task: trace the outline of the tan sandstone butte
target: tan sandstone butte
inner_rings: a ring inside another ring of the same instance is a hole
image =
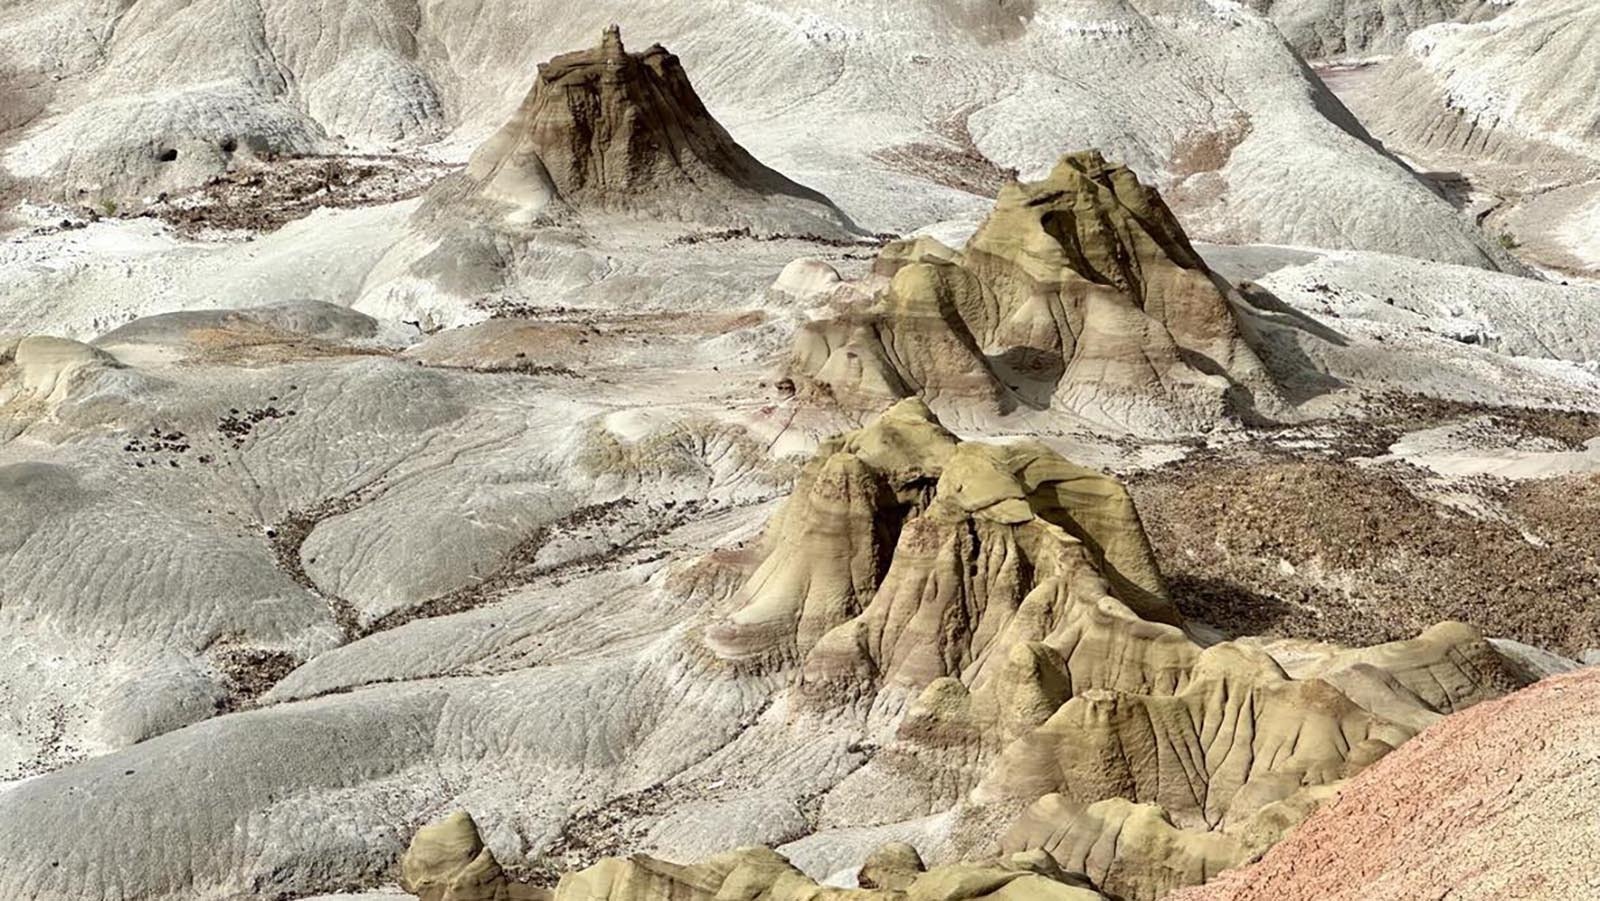
[[[989,216],[960,252],[925,236],[888,245],[842,312],[809,323],[796,342],[791,368],[800,382],[820,386],[847,405],[873,410],[894,399],[918,395],[938,408],[970,404],[1002,414],[1028,409],[1064,411],[1092,421],[1143,429],[1200,426],[1275,395],[1271,380],[1245,340],[1229,298],[1233,288],[1206,267],[1161,196],[1127,169],[1091,151],[1064,156],[1044,181],[1006,184]]]
[[[889,846],[873,854],[862,869],[861,889],[821,887],[781,855],[765,847],[743,848],[688,866],[641,855],[604,859],[583,870],[564,874],[552,890],[511,881],[483,845],[470,815],[460,811],[420,830],[401,861],[402,887],[426,901],[739,901],[1103,901],[1104,897],[1080,878],[1064,874],[1046,853],[1026,852],[982,862],[925,869],[913,850],[908,856],[904,846]]]
[[[902,400],[869,426],[823,443],[768,529],[764,558],[732,600],[734,612],[704,630],[707,648],[732,663],[796,667],[802,701],[828,708],[872,699],[876,727],[891,736],[865,765],[826,797],[822,813],[849,822],[896,822],[948,811],[1017,810],[1022,814],[996,848],[981,827],[956,840],[975,850],[1048,851],[1065,869],[1082,871],[1105,890],[1134,901],[1152,898],[1249,860],[1276,841],[1338,786],[1441,717],[1522,684],[1524,678],[1472,628],[1449,622],[1412,639],[1359,650],[1306,642],[1239,640],[1205,646],[1190,635],[1162,580],[1132,501],[1115,479],[1069,463],[1036,440],[994,445],[960,440],[942,427],[924,402]]]

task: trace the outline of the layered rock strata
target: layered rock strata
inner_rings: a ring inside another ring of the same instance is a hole
[[[508,223],[521,224],[560,219],[565,213],[609,213],[766,232],[790,232],[835,237],[852,235],[855,226],[827,198],[764,165],[738,144],[704,106],[678,58],[657,43],[640,54],[625,50],[618,27],[610,27],[595,48],[560,55],[540,65],[532,88],[511,118],[474,153],[461,177],[439,187],[433,199],[486,205]]]
[[[1123,166],[1110,163],[1096,151],[1065,156],[1043,182],[1010,183],[1001,191],[992,212],[960,252],[927,237],[890,244],[879,256],[868,279],[830,293],[835,306],[807,325],[796,341],[791,368],[797,380],[851,407],[874,410],[895,399],[918,395],[940,410],[970,408],[1004,414],[1027,409],[1061,411],[1089,421],[1141,430],[1198,427],[1272,396],[1272,383],[1245,339],[1229,298],[1232,287],[1206,267],[1161,196]]]
[[[1231,641],[1205,646],[1190,635],[1159,574],[1132,503],[1114,479],[1067,462],[1036,441],[994,445],[961,441],[943,428],[919,399],[896,404],[871,426],[824,443],[770,527],[765,557],[735,598],[736,612],[705,630],[707,647],[729,662],[795,661],[803,702],[823,708],[867,702],[888,737],[867,764],[827,796],[822,815],[892,823],[952,810],[1021,810],[1002,846],[1008,851],[1043,850],[1120,897],[1145,900],[1248,860],[1276,841],[1335,788],[1439,718],[1527,681],[1469,626],[1442,623],[1415,639],[1357,651],[1293,641]]]

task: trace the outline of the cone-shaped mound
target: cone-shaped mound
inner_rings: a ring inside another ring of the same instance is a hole
[[[871,408],[893,398],[918,395],[935,404],[975,405],[1005,414],[1021,408],[1061,410],[1092,421],[1139,429],[1202,426],[1273,389],[1259,361],[1245,343],[1228,296],[1231,288],[1205,266],[1161,196],[1128,170],[1093,151],[1066,156],[1043,182],[1009,184],[1000,191],[994,210],[961,252],[924,238],[887,247],[864,285],[866,297],[839,316],[810,323],[797,342],[793,365],[798,378],[821,385],[846,404]]]
[[[834,236],[854,232],[854,225],[824,197],[760,163],[728,134],[701,102],[678,58],[657,44],[642,53],[628,53],[615,26],[610,27],[596,48],[561,55],[539,66],[534,85],[511,119],[474,153],[456,193],[507,207],[509,220],[531,222],[564,209],[623,213],[733,228]]]

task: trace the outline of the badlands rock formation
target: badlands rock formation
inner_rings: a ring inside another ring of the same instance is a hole
[[[1600,84],[1600,54],[1592,38],[1600,23],[1600,9],[1582,0],[1546,0],[1512,4],[1504,15],[1480,25],[1431,28],[1413,37],[1385,73],[1385,95],[1395,102],[1389,103],[1379,125],[1410,145],[1459,151],[1482,157],[1502,157],[1529,163],[1553,156],[1575,156],[1592,160],[1600,157],[1600,112],[1591,101]]]
[[[1158,193],[1095,151],[1064,157],[1044,181],[1007,184],[993,210],[960,252],[927,238],[890,245],[880,256],[869,278],[852,288],[842,314],[808,324],[796,346],[793,368],[798,379],[819,386],[848,405],[871,408],[889,399],[917,395],[943,410],[962,405],[995,411],[1054,410],[1097,423],[1160,431],[1205,425],[1274,397],[1270,379],[1244,340],[1229,299],[1232,288],[1209,270]]]
[[[905,231],[979,211],[984,201],[960,185],[985,184],[1008,167],[1038,178],[1069,148],[1099,147],[1169,192],[1196,235],[1210,239],[1380,250],[1474,265],[1506,265],[1509,259],[1398,163],[1373,147],[1362,129],[1303,67],[1269,22],[1243,8],[1153,0],[1051,0],[1035,4],[917,0],[894,29],[883,29],[880,4],[827,0],[722,9],[600,1],[575,7],[563,0],[490,0],[470,16],[434,15],[427,4],[405,0],[372,12],[307,0],[217,0],[175,7],[161,1],[29,0],[0,11],[0,56],[21,70],[17,82],[43,98],[18,131],[0,137],[0,166],[51,196],[126,209],[275,155],[354,148],[405,151],[442,133],[471,144],[501,123],[527,92],[530,63],[587,45],[611,22],[679,52],[710,109],[757,158],[833,199],[868,231]]]
[[[1354,780],[1258,864],[1225,875],[1212,885],[1171,895],[1173,901],[1377,901],[1440,897],[1479,901],[1500,898],[1585,898],[1595,896],[1600,852],[1589,838],[1596,799],[1594,763],[1600,714],[1600,672],[1590,669],[1557,677],[1440,722]]]
[[[402,888],[417,895],[422,901],[517,901],[549,898],[550,892],[512,882],[506,875],[490,850],[484,846],[476,824],[468,814],[458,812],[418,830],[400,863],[400,884]]]
[[[729,542],[745,510],[781,489],[788,475],[696,381],[638,410],[609,404],[636,365],[607,352],[585,377],[424,365],[369,343],[370,318],[315,306],[238,314],[189,312],[123,328],[106,347],[34,337],[4,344],[0,372],[0,557],[6,587],[0,609],[0,703],[6,714],[0,748],[0,830],[20,842],[0,868],[0,898],[223,897],[260,893],[299,896],[382,879],[443,784],[423,772],[436,764],[468,791],[446,793],[501,821],[490,798],[530,811],[543,848],[573,807],[626,794],[701,760],[756,714],[765,695],[758,682],[671,676],[684,658],[668,649],[695,597],[658,591],[673,560]],[[404,626],[464,625],[532,583],[542,593],[522,626],[488,613],[488,645],[441,634],[439,645]],[[678,698],[660,705],[672,737],[638,721],[656,690]],[[283,682],[285,674],[341,646],[353,656]],[[375,680],[397,691],[395,707],[359,689]],[[630,765],[624,732],[650,743]],[[692,520],[697,538],[665,537]],[[615,349],[623,341],[595,333],[591,343]],[[727,845],[778,839],[764,831]],[[671,342],[652,327],[658,355]],[[235,857],[231,834],[250,847]]]
[[[1390,148],[1433,170],[1445,193],[1505,245],[1540,267],[1591,277],[1600,270],[1600,243],[1594,238],[1600,218],[1600,116],[1590,98],[1600,86],[1600,55],[1590,37],[1600,25],[1600,14],[1592,3],[1545,0],[1507,5],[1503,15],[1472,24],[1443,24],[1417,32],[1391,61],[1369,74],[1347,73],[1341,92]]]
[[[0,14],[0,507],[0,899],[24,901],[251,899],[494,901],[691,898],[1152,901],[1255,859],[1422,733],[1574,661],[1600,636],[1592,535],[1600,526],[1600,337],[1590,289],[1530,280],[1438,172],[1422,177],[1376,143],[1261,17],[1241,4],[1182,0],[782,0],[737,4],[487,0],[470,8],[397,0],[378,9],[334,0],[19,0]],[[630,55],[606,25],[674,47]],[[912,235],[879,247],[852,227]]]
[[[1067,603],[1074,571],[1088,566],[1116,585],[1121,605],[1149,621],[1178,624],[1131,503],[1121,486],[1105,476],[1068,463],[1037,443],[1000,447],[961,442],[944,430],[920,400],[899,402],[866,429],[825,442],[801,474],[794,495],[770,528],[771,551],[739,595],[740,611],[707,634],[710,645],[724,656],[736,657],[790,643],[818,681],[860,670],[877,679],[919,687],[941,678],[1001,669],[1003,652],[1017,641],[1041,640],[1075,608]],[[994,566],[995,584],[969,594],[961,576],[971,554],[981,553]],[[1046,580],[1061,596],[1032,595],[1030,579]],[[1091,607],[1100,598],[1080,598]]]
[[[463,324],[498,311],[485,300],[509,296],[552,305],[588,302],[591,291],[610,305],[633,284],[658,303],[673,294],[659,280],[678,277],[682,291],[699,303],[707,293],[743,287],[716,273],[688,279],[676,273],[647,280],[630,277],[617,260],[663,242],[680,248],[710,241],[791,239],[847,245],[867,237],[827,199],[763,165],[736,143],[704,107],[676,57],[657,45],[638,55],[627,52],[614,25],[593,49],[565,54],[541,65],[534,86],[511,119],[476,150],[463,172],[443,180],[426,194],[407,231],[370,270],[362,287],[362,309],[416,323],[424,329]],[[645,265],[662,269],[658,254],[645,253]]]
[[[766,848],[749,848],[723,854],[696,865],[676,864],[641,855],[625,859],[606,859],[580,872],[565,874],[554,890],[523,885],[509,879],[479,837],[475,823],[466,814],[456,813],[418,831],[400,865],[402,887],[416,894],[421,901],[647,901],[664,898],[707,901],[736,897],[756,901],[807,901],[823,896],[840,901],[893,901],[901,898],[949,901],[1101,901],[1104,897],[1080,877],[1064,875],[1049,855],[1036,851],[983,862],[926,868],[913,848],[902,844],[886,846],[867,860],[858,874],[859,890],[824,889],[780,855]]]
[[[729,228],[848,236],[854,226],[825,198],[766,167],[735,142],[705,108],[676,57],[657,44],[637,55],[625,51],[618,28],[611,26],[594,49],[565,54],[541,64],[533,87],[510,120],[472,155],[460,184],[441,186],[441,197],[459,194],[485,204],[512,224],[558,220],[563,209],[585,212],[615,212]]]
[[[753,843],[775,846],[813,879],[860,866],[885,841],[913,841],[931,865],[1039,850],[1122,898],[1148,898],[1257,854],[1336,784],[1437,718],[1522,681],[1473,630],[1451,626],[1364,653],[1298,643],[1203,645],[1186,634],[1123,489],[1032,442],[960,443],[913,398],[866,429],[825,444],[758,550],[740,549],[784,477],[737,419],[700,399],[712,375],[674,376],[722,336],[676,350],[658,330],[651,358],[594,329],[583,336],[606,347],[591,381],[570,376],[416,366],[419,359],[468,361],[473,333],[437,337],[406,358],[362,351],[360,322],[310,310],[175,319],[123,330],[108,352],[67,342],[18,345],[41,391],[4,408],[19,436],[6,444],[3,488],[27,514],[7,533],[7,703],[26,717],[11,759],[36,776],[4,790],[0,896],[47,899],[307,894],[384,881],[417,826],[447,809],[470,809],[507,869],[576,869],[633,850],[687,862]],[[615,407],[616,392],[655,359],[649,409]],[[267,343],[266,325],[323,335]],[[194,784],[196,764],[241,776]]]
[[[1002,843],[1009,850],[1043,849],[1119,897],[1150,898],[1242,862],[1271,844],[1342,780],[1371,764],[1439,716],[1521,684],[1526,679],[1467,626],[1442,625],[1413,640],[1361,651],[1238,642],[1202,647],[1187,634],[1154,565],[1136,513],[1121,486],[1028,442],[996,446],[960,442],[940,427],[920,401],[907,399],[867,428],[823,445],[770,529],[764,562],[732,600],[740,610],[705,632],[708,648],[730,662],[800,660],[800,697],[823,708],[861,698],[887,735],[883,749],[825,799],[823,814],[886,823],[959,808],[975,823],[977,810],[1025,811]],[[979,825],[964,841],[982,847]]]

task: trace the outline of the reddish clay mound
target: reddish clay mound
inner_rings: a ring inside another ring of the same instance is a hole
[[[1169,896],[1174,901],[1448,901],[1600,898],[1600,669],[1592,668],[1545,681],[1507,697],[1446,718],[1352,780],[1337,800],[1330,802],[1255,865],[1223,875],[1213,883]]]

